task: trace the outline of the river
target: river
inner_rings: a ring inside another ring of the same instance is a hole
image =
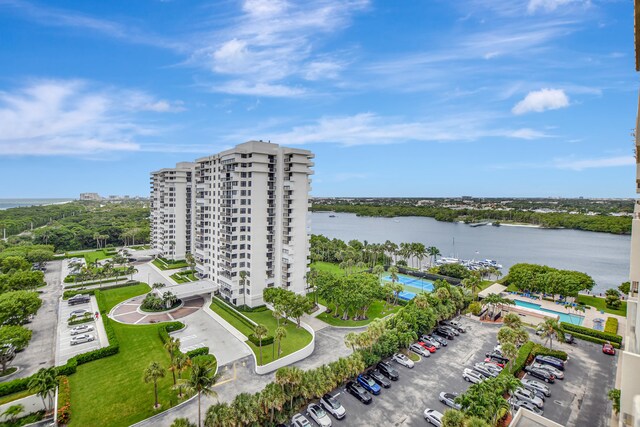
[[[353,239],[375,243],[382,243],[388,240],[398,243],[405,242],[418,242],[439,248],[443,256],[452,256],[465,259],[493,259],[503,265],[503,275],[511,265],[522,262],[542,264],[557,268],[574,270],[588,273],[595,281],[594,293],[599,293],[628,280],[629,264],[630,236],[570,230],[511,226],[489,226],[473,227],[460,223],[439,222],[432,218],[422,217],[403,217],[393,218],[359,217],[354,214],[341,213],[311,212],[311,232],[347,241]]]

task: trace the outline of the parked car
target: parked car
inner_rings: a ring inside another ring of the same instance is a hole
[[[537,369],[529,366],[525,366],[524,371],[535,378],[542,380],[548,383],[554,383],[555,381],[555,377],[549,372],[545,370]]]
[[[307,412],[311,419],[317,424],[322,427],[331,427],[332,423],[331,419],[325,411],[321,406],[315,403],[308,404]]]
[[[536,396],[535,393],[522,387],[520,387],[513,391],[512,396],[516,397],[517,399],[522,400],[529,402],[542,409],[544,405],[543,400]]]
[[[349,381],[346,386],[346,390],[351,394],[360,400],[362,403],[369,404],[371,403],[372,399],[371,395],[359,384],[353,381]]]
[[[75,345],[83,343],[90,342],[95,340],[94,336],[90,334],[80,334],[82,335],[77,335],[72,337],[70,343],[71,345]]]
[[[573,344],[575,341],[575,339],[573,335],[569,333],[565,333],[565,342],[569,344]]]
[[[413,368],[415,363],[411,360],[405,355],[401,353],[396,353],[392,356],[392,360],[408,368]]]
[[[449,340],[453,340],[454,338],[454,334],[445,328],[439,327],[434,330],[434,335],[439,336],[445,338]]]
[[[84,333],[91,332],[95,329],[92,325],[82,324],[84,325],[79,325],[72,328],[70,332],[70,335],[76,335]]]
[[[474,364],[474,368],[481,368],[491,372],[491,376],[495,377],[501,373],[502,369],[496,365],[492,363],[482,362]]]
[[[309,421],[304,415],[300,414],[297,414],[293,416],[292,421],[292,427],[312,427],[312,425]]]
[[[435,353],[437,351],[437,347],[431,343],[430,342],[418,341],[417,344],[423,347],[423,348],[431,353]]]
[[[377,369],[372,369],[367,372],[370,378],[371,378],[379,385],[384,388],[390,388],[391,384],[391,382]]]
[[[78,294],[71,297],[67,300],[69,306],[70,305],[74,305],[91,302],[90,301],[90,297],[87,295],[82,295]]]
[[[75,310],[69,313],[69,319],[73,318],[74,317],[80,318],[84,316],[86,314],[92,314],[89,310],[83,309],[77,309],[79,310]]]
[[[505,365],[509,362],[509,359],[496,352],[491,352],[493,353],[486,353],[486,357],[493,361],[494,361],[504,366]]]
[[[543,410],[539,408],[535,405],[529,402],[512,397],[508,401],[511,406],[515,410],[522,408],[528,410],[537,414],[541,416],[543,415]]]
[[[423,414],[426,421],[431,424],[437,427],[441,427],[442,426],[442,422],[443,414],[435,410],[427,408],[428,409],[425,409]]]
[[[459,336],[460,334],[460,332],[455,328],[451,326],[444,324],[439,327],[450,332],[455,336]]]
[[[365,374],[361,374],[357,376],[357,381],[364,389],[373,394],[376,395],[380,394],[382,388],[371,378]]]
[[[545,370],[552,374],[556,379],[564,380],[564,373],[558,369],[552,366],[536,362],[533,362],[530,366],[536,369]]]
[[[534,360],[539,363],[546,364],[551,366],[562,371],[564,371],[565,367],[565,363],[566,362],[561,359],[551,356],[541,355],[537,355]]]
[[[416,343],[409,345],[409,350],[413,351],[415,353],[424,357],[430,357],[430,352],[421,345],[417,343]]]
[[[11,361],[15,358],[16,349],[14,345],[10,344],[2,344],[4,345],[0,345],[0,355],[2,355],[2,357],[6,359],[7,363]]]
[[[607,342],[603,344],[602,351],[603,353],[611,355],[615,355],[616,352],[615,349],[610,342]]]
[[[533,391],[536,390],[541,392],[547,397],[551,396],[550,390],[548,386],[538,381],[529,379],[522,379],[521,382],[525,388],[526,388]]]
[[[442,346],[442,344],[431,336],[429,335],[423,335],[420,337],[420,341],[428,345],[431,345],[437,349],[440,349]]]
[[[378,370],[385,376],[390,379],[396,382],[399,378],[399,374],[397,370],[391,366],[388,362],[382,361],[377,364],[377,366]]]
[[[465,380],[474,384],[477,384],[485,380],[487,377],[482,374],[481,373],[468,368],[465,368],[462,375]]]
[[[451,328],[459,332],[460,333],[466,333],[466,329],[458,322],[452,321],[443,321],[442,324]]]
[[[346,410],[337,399],[337,398],[329,394],[325,394],[320,400],[320,405],[329,413],[337,419],[343,419],[346,415]]]
[[[505,365],[488,357],[484,359],[485,364],[486,363],[490,363],[495,365],[501,368],[504,368]]]
[[[459,410],[461,409],[461,405],[455,402],[456,397],[458,397],[458,393],[453,393],[441,392],[439,395],[439,400],[444,404],[454,409]]]
[[[446,347],[448,344],[446,337],[441,337],[434,334],[435,335],[427,335],[422,337],[425,338],[425,337],[430,340],[438,342],[442,347]]]

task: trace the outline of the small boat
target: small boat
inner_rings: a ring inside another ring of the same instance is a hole
[[[337,216],[335,215],[329,215],[329,218],[334,218]]]

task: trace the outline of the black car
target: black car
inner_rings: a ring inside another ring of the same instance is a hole
[[[391,382],[377,369],[372,369],[367,372],[368,376],[374,380],[379,385],[384,388],[388,388],[391,386]]]
[[[434,334],[434,335],[439,336],[445,338],[449,340],[453,340],[454,338],[454,334],[450,331],[447,329],[440,327],[439,327],[435,329]]]
[[[78,304],[87,303],[90,301],[90,297],[86,295],[82,295],[78,294],[80,295],[75,295],[69,298],[68,301],[68,305],[74,305]]]
[[[561,371],[564,371],[565,367],[565,362],[562,360],[558,358],[551,356],[550,356],[539,355],[535,357],[535,362],[541,363],[544,364],[549,365]]]
[[[349,381],[346,386],[346,390],[351,394],[357,398],[363,403],[367,404],[371,403],[372,399],[371,395],[359,384],[353,381]]]
[[[451,331],[454,335],[459,336],[462,331],[458,330],[458,328],[445,321],[440,324],[440,327],[442,327]]]
[[[442,345],[440,346],[446,347],[448,344],[447,339],[436,335],[427,335],[427,337],[429,337],[434,340],[440,343]]]
[[[573,334],[565,333],[565,342],[569,344],[573,344],[575,341]]]
[[[391,365],[386,362],[379,362],[377,366],[378,370],[385,376],[390,379],[394,381],[398,381],[399,375],[398,371],[394,369]]]
[[[545,370],[533,368],[526,366],[523,370],[533,377],[544,381],[548,383],[553,383],[555,382],[555,378],[552,374]]]
[[[493,353],[486,353],[486,357],[490,359],[492,361],[505,365],[509,362],[509,359],[496,352],[491,352]]]

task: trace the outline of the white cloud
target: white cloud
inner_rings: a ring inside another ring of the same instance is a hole
[[[564,90],[558,89],[545,89],[529,92],[524,99],[519,102],[513,107],[512,112],[517,115],[533,112],[542,112],[548,110],[553,110],[568,107],[569,105],[569,99]]]
[[[290,131],[280,132],[272,132],[262,129],[258,132],[262,135],[268,135],[269,139],[284,144],[292,144],[301,145],[315,143],[332,143],[351,146],[391,144],[411,142],[448,142],[471,141],[486,137],[498,137],[530,140],[550,136],[543,133],[529,129],[509,129],[491,126],[493,119],[477,113],[420,121],[402,121],[392,117],[384,117],[371,113],[362,113],[351,116],[335,117],[324,117],[309,125],[293,127]],[[232,135],[234,139],[251,138],[249,134]]]
[[[91,86],[88,82],[77,80],[39,80],[31,83],[20,89],[10,92],[0,92],[0,155],[89,155],[98,153],[139,151],[142,147],[137,138],[154,134],[157,130],[135,119],[136,113],[144,111],[170,111],[174,106],[166,100],[156,100],[143,92],[110,88],[99,89]]]
[[[613,157],[598,158],[586,159],[575,159],[571,158],[563,159],[555,159],[553,163],[554,167],[560,169],[568,169],[578,171],[586,169],[600,168],[617,167],[635,165],[637,160],[632,156],[617,156]]]
[[[219,92],[237,95],[250,95],[272,97],[295,97],[303,95],[306,91],[302,88],[296,87],[291,87],[284,85],[256,82],[258,83],[253,83],[241,80],[234,80],[218,85],[212,86],[211,90],[215,92]]]
[[[308,64],[304,73],[304,79],[314,81],[324,79],[334,79],[338,77],[340,71],[342,70],[343,66],[337,62],[327,61],[315,61]]]
[[[539,10],[543,10],[547,12],[553,11],[563,6],[571,4],[588,4],[591,2],[588,0],[529,0],[527,7],[528,13],[534,13]]]

